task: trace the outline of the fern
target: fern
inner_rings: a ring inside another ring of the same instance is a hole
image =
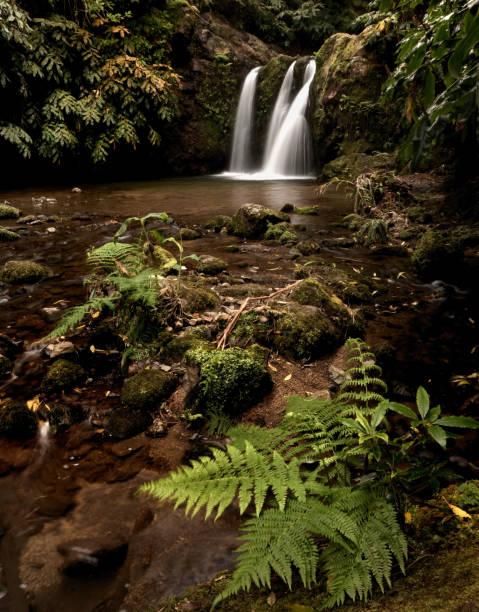
[[[117,269],[117,262],[121,262],[127,265],[131,263],[135,265],[139,265],[139,259],[141,255],[141,250],[137,244],[114,242],[108,242],[101,246],[93,249],[87,254],[87,262],[95,268],[99,268],[105,271],[111,271]]]
[[[115,310],[115,301],[116,297],[95,297],[90,299],[82,305],[76,306],[68,309],[57,326],[44,338],[49,339],[66,335],[70,331],[78,325],[90,311],[101,311],[106,307],[111,310]]]

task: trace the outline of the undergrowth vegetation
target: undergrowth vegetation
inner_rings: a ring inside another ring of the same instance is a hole
[[[417,410],[385,399],[387,389],[373,355],[363,341],[352,339],[347,342],[349,357],[345,379],[335,399],[323,400],[294,396],[289,398],[286,412],[280,425],[270,430],[248,425],[236,425],[227,434],[232,440],[225,452],[214,448],[211,454],[179,469],[168,477],[143,485],[140,490],[162,500],[172,499],[177,507],[185,503],[185,511],[193,516],[204,508],[207,519],[214,511],[217,518],[237,499],[240,513],[250,512],[254,515],[245,522],[237,566],[224,590],[213,602],[213,606],[229,596],[253,585],[271,587],[272,571],[292,588],[295,570],[303,583],[308,588],[318,581],[318,567],[328,577],[323,609],[345,602],[346,598],[365,600],[371,595],[375,582],[381,590],[391,583],[391,574],[395,563],[404,572],[408,545],[399,520],[407,494],[430,481],[435,468],[416,451],[434,443],[445,446],[448,437],[456,437],[455,428],[479,428],[479,422],[469,417],[442,417],[440,407],[431,407],[428,393],[421,387],[417,394]],[[393,412],[407,423],[406,434],[396,435],[390,421]]]

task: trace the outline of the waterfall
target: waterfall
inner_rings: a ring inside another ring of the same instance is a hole
[[[265,164],[271,153],[274,141],[278,133],[290,107],[294,73],[294,69],[296,62],[295,60],[289,67],[283,81],[274,107],[272,116],[269,124],[268,129],[264,153],[263,159]]]
[[[303,85],[291,105],[272,146],[271,151],[263,166],[262,174],[269,175],[304,176],[311,172],[312,166],[312,142],[308,123],[305,116],[309,97],[309,90],[315,74],[316,66],[315,60],[310,60],[305,71]]]
[[[236,115],[229,171],[235,173],[243,173],[251,170],[252,161],[251,158],[251,140],[253,128],[254,110],[254,101],[257,78],[260,68],[258,67],[249,72],[243,85]]]

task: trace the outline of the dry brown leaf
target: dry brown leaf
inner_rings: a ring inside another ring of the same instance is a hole
[[[292,378],[292,374],[291,373],[287,375],[284,379],[284,381],[288,381]]]
[[[472,518],[472,516],[464,510],[459,507],[452,504],[448,502],[446,498],[443,495],[443,499],[455,515],[461,518]]]
[[[268,366],[272,371],[277,372],[277,368],[273,366],[274,365],[268,363]]]

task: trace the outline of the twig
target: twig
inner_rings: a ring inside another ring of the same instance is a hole
[[[222,335],[217,344],[217,349],[222,350],[225,348],[227,338],[236,324],[237,321],[242,313],[246,308],[250,301],[264,300],[272,298],[281,293],[292,289],[303,281],[305,279],[301,279],[281,289],[277,290],[270,294],[265,296],[247,297],[241,305],[238,311],[234,315]]]

